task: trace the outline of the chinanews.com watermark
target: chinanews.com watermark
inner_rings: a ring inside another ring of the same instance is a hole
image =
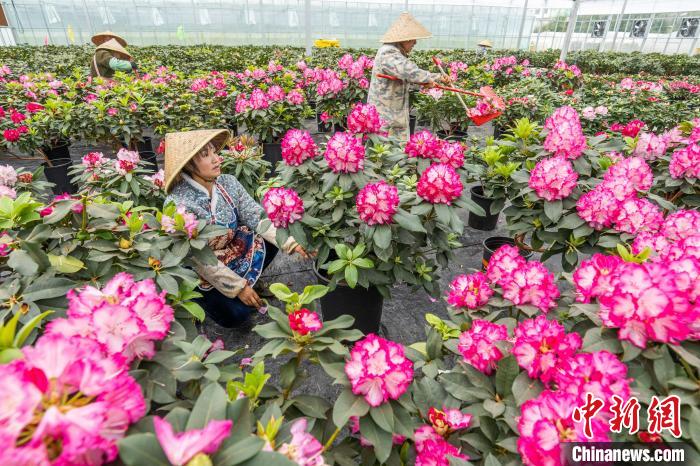
[[[567,466],[608,466],[612,465],[641,466],[661,465],[670,466],[690,466],[700,465],[700,458],[694,449],[680,440],[682,436],[681,419],[681,401],[678,396],[672,395],[662,398],[653,395],[646,411],[646,430],[640,430],[640,419],[641,403],[634,397],[624,400],[616,395],[612,395],[612,402],[607,408],[605,400],[596,397],[591,393],[586,393],[584,404],[574,409],[572,420],[576,423],[583,424],[583,435],[591,441],[585,442],[569,442],[562,444],[562,458]],[[628,433],[639,437],[640,442],[600,442],[601,438],[595,434],[605,422],[611,433],[622,433],[624,428]],[[661,435],[665,432],[676,440],[672,442],[664,442]]]

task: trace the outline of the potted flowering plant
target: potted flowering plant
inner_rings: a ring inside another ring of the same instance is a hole
[[[271,163],[263,159],[263,154],[261,149],[252,138],[245,136],[239,136],[233,138],[230,142],[228,148],[224,150],[220,153],[223,159],[221,167],[223,173],[231,174],[236,177],[250,195],[255,198],[258,198],[258,190],[265,179],[271,168]]]
[[[544,74],[554,88],[559,91],[574,91],[583,83],[583,75],[577,65],[569,65],[562,61],[557,61],[553,67],[545,72]]]
[[[376,331],[379,325],[382,296],[389,295],[389,286],[401,282],[423,288],[433,294],[437,293],[436,271],[446,264],[464,226],[457,214],[459,207],[484,211],[463,196],[463,180],[451,163],[462,164],[464,155],[459,153],[460,148],[444,144],[433,136],[426,145],[426,138],[417,138],[403,147],[395,141],[378,135],[381,125],[377,111],[370,105],[356,104],[346,122],[352,132],[335,133],[324,146],[322,159],[318,157],[320,150],[307,132],[296,130],[289,131],[282,142],[284,163],[279,173],[279,186],[265,192],[262,203],[269,220],[278,228],[278,241],[284,241],[289,234],[310,250],[318,250],[317,264],[321,279],[345,293],[357,287],[355,302],[363,304],[356,309],[356,325],[366,331]],[[377,311],[370,314],[362,311],[372,305]],[[347,295],[341,307],[348,310]]]

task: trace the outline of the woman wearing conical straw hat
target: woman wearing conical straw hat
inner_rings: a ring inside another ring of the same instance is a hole
[[[95,54],[93,55],[90,66],[92,77],[103,77],[111,80],[116,71],[131,72],[136,70],[136,65],[128,51],[125,49],[127,42],[122,38],[116,34],[110,31],[105,31],[92,36],[92,41],[96,46]]]
[[[165,204],[172,203],[201,219],[228,228],[225,235],[211,239],[209,245],[219,260],[215,265],[196,264],[195,270],[201,278],[200,291],[203,295],[199,300],[207,315],[220,325],[231,328],[244,325],[249,321],[251,313],[263,306],[263,301],[253,288],[262,272],[272,261],[279,249],[289,254],[296,253],[307,259],[307,252],[290,237],[281,247],[276,244],[276,229],[272,225],[263,233],[256,233],[263,209],[245,190],[235,177],[221,173],[221,159],[218,153],[229,139],[230,133],[224,129],[198,130],[165,134],[165,151],[164,188],[167,194]]]
[[[481,55],[487,55],[489,50],[493,47],[491,41],[487,40],[482,40],[476,45],[478,46],[477,53]]]
[[[445,78],[438,74],[421,69],[407,57],[418,40],[432,37],[431,33],[412,16],[407,12],[402,14],[391,26],[381,39],[382,44],[375,57],[368,97],[368,102],[376,107],[389,133],[405,140],[409,138],[409,91],[417,85],[432,87],[437,79],[448,83],[450,78]],[[376,74],[384,74],[398,78],[398,80],[379,78]]]

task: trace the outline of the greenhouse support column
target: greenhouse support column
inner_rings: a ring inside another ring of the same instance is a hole
[[[306,56],[311,56],[312,52],[312,43],[311,16],[311,0],[305,0],[304,11],[305,43],[305,52]]]
[[[576,26],[577,14],[579,6],[581,0],[575,0],[571,10],[567,29],[559,60],[561,61],[565,61],[572,36]]]
[[[523,8],[522,15],[519,32],[518,37],[518,47],[516,48],[520,49],[523,38],[525,24],[526,22],[528,3],[529,0],[525,0],[524,6]],[[528,48],[527,43],[525,49],[527,50]]]
[[[618,15],[615,26],[615,33],[614,31],[613,41],[611,45],[610,51],[614,51],[619,28],[627,5],[627,0],[625,0],[619,15]]]

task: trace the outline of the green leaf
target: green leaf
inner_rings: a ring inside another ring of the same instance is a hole
[[[392,408],[390,403],[385,403],[377,407],[370,408],[370,414],[372,418],[379,427],[390,433],[394,431],[394,416]]]
[[[421,223],[419,217],[415,215],[408,214],[404,212],[398,211],[394,216],[394,220],[403,228],[409,231],[420,233],[427,233],[427,232]]]
[[[34,275],[38,272],[39,266],[31,257],[27,252],[21,249],[16,249],[10,253],[7,265],[18,273],[24,276],[30,276]]]
[[[193,408],[187,424],[187,430],[204,428],[212,419],[226,419],[227,400],[226,391],[217,383],[211,383],[204,388],[198,398]]]
[[[68,274],[75,273],[79,271],[84,268],[84,263],[78,259],[74,257],[70,256],[59,256],[51,254],[47,255],[52,267],[60,273]]]
[[[544,201],[544,211],[546,216],[555,224],[561,217],[563,210],[563,205],[561,200],[557,200],[553,201]]]
[[[363,397],[355,396],[349,388],[345,388],[336,401],[333,410],[333,422],[338,427],[343,427],[348,421],[350,417],[355,416],[361,417],[365,415],[369,412],[370,407]]]
[[[372,238],[373,238],[375,245],[381,249],[387,249],[391,245],[392,237],[392,231],[390,226],[386,225],[381,225],[376,227]]]
[[[530,379],[526,372],[521,372],[515,379],[512,386],[512,391],[518,407],[520,406],[526,401],[537,397],[543,389],[542,384],[537,380]]]
[[[238,464],[245,466],[297,466],[297,464],[279,453],[273,452],[261,451],[249,460]],[[224,465],[227,463],[222,463],[220,464]]]
[[[170,463],[164,453],[158,441],[153,433],[142,433],[128,436],[119,441],[119,454],[122,461],[129,466],[141,466],[145,465],[154,466],[170,466]]]
[[[391,453],[392,441],[392,434],[382,429],[375,423],[371,417],[362,417],[360,420],[360,429],[361,435],[367,439],[372,445],[378,460],[383,463],[388,459]]]
[[[11,346],[15,337],[16,328],[21,314],[18,310],[6,323],[0,327],[0,348],[7,348]]]
[[[235,465],[240,464],[250,459],[259,453],[262,449],[265,443],[260,437],[254,436],[249,436],[221,450],[214,456],[215,464],[228,465]]]
[[[513,383],[519,372],[519,367],[515,358],[511,354],[498,362],[495,381],[497,393],[503,398],[511,394],[512,387]]]
[[[182,302],[181,305],[184,308],[195,318],[199,321],[203,322],[205,318],[205,312],[201,305],[194,301],[188,301],[186,302]]]
[[[309,285],[304,288],[304,291],[300,297],[299,301],[301,305],[309,304],[321,298],[327,294],[329,290],[328,286],[322,285]]]
[[[350,288],[354,288],[357,284],[358,278],[358,271],[356,266],[350,263],[345,269],[344,276],[345,274],[345,280]]]
[[[45,317],[53,313],[55,311],[46,311],[36,316],[24,325],[16,335],[14,340],[13,345],[18,348],[22,346],[31,333],[41,322]]]
[[[281,283],[274,283],[269,286],[269,290],[275,297],[281,301],[286,302],[290,302],[293,293],[285,284]]]

